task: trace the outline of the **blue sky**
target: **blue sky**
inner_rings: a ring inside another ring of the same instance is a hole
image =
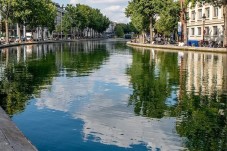
[[[62,5],[62,4],[66,5],[68,4],[72,4],[74,5],[78,3],[85,4],[91,6],[91,7],[100,9],[103,14],[110,18],[111,21],[114,21],[120,23],[128,23],[129,21],[129,19],[125,17],[124,10],[125,12],[125,6],[126,8],[129,0],[53,0],[53,1],[58,3]]]

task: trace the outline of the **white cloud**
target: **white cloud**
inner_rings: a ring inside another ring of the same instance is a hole
[[[124,11],[127,6],[128,2],[128,0],[70,0],[70,2],[69,3],[74,5],[79,3],[88,5],[94,8],[96,8],[100,9],[103,14],[110,18],[111,21],[119,22],[119,23],[123,22],[124,23],[128,23],[129,21],[129,19],[125,16]]]
[[[70,0],[70,3],[73,4],[81,3],[90,4],[116,4],[128,2],[125,0]]]
[[[116,12],[122,12],[123,11],[123,7],[119,5],[114,5],[110,6],[106,8],[102,9],[105,11]]]

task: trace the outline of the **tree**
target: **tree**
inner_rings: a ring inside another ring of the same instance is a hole
[[[199,2],[200,3],[209,3],[214,6],[219,6],[219,7],[223,6],[223,10],[224,22],[224,35],[223,44],[225,48],[227,45],[227,0],[187,0],[186,3],[187,4],[189,4],[190,1],[193,5]]]
[[[86,5],[79,4],[75,5],[77,6],[67,5],[66,10],[66,12],[63,18],[63,26],[62,26],[64,31],[68,31],[72,28],[76,28],[80,31],[79,32],[81,36],[81,32],[87,29],[87,36],[89,30],[92,29],[100,33],[101,33],[107,29],[110,23],[109,19],[101,13],[99,9],[94,9]]]
[[[162,12],[161,12],[159,16],[160,18],[156,21],[155,25],[155,29],[156,29],[158,33],[161,33],[167,36],[170,36],[171,32],[172,34],[174,29],[177,25],[177,23],[179,19],[180,7],[178,0],[177,2],[173,0],[167,0],[165,4],[166,5]]]
[[[27,17],[30,13],[31,15],[32,9],[29,5],[29,1],[27,0],[17,0],[17,2],[14,8],[13,9],[13,13],[14,17],[13,18],[14,22],[19,24],[20,25],[25,23],[27,19]],[[21,38],[20,27],[19,25],[18,27],[19,35],[16,35],[20,38],[19,39]]]
[[[8,25],[10,21],[11,23],[13,16],[13,9],[16,5],[17,7],[17,0],[0,0],[0,8],[1,14],[3,18],[3,22],[5,23],[6,37],[6,43],[10,42],[9,41],[9,36],[8,27],[9,29]]]
[[[57,15],[57,10],[55,6],[54,5],[51,0],[33,0],[33,1],[29,3],[29,7],[32,8],[32,12],[27,16],[27,19],[26,24],[30,26],[32,29],[36,27],[41,27],[43,31],[44,26],[52,30],[54,29],[55,24],[54,22]],[[42,35],[42,40],[43,38],[43,33]]]
[[[117,24],[115,28],[115,30],[116,36],[122,38],[124,35],[124,31],[123,27],[119,24]]]
[[[165,5],[163,4],[165,3],[164,1],[156,0],[134,0],[130,1],[127,8],[126,9],[126,15],[129,17],[133,18],[137,17],[134,15],[139,15],[149,19],[149,24],[150,36],[151,40],[150,38],[151,43],[153,40],[153,32],[154,20],[159,13],[161,12]]]
[[[138,33],[138,31],[135,26],[134,26],[132,22],[129,22],[127,25],[129,29],[129,31],[134,33]]]
[[[115,28],[115,32],[118,38],[119,37],[123,37],[124,34],[129,34],[133,32],[134,33],[138,33],[138,29],[137,31],[135,27],[132,23],[133,22],[131,22],[127,24],[123,23],[118,23]]]

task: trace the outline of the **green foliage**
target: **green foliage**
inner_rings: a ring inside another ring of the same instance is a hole
[[[50,0],[33,0],[33,2],[28,4],[31,5],[28,7],[32,8],[32,11],[27,17],[26,23],[32,28],[37,27],[46,27],[53,28],[55,19],[57,14],[57,9]]]
[[[123,26],[122,26],[119,24],[117,24],[115,28],[115,30],[116,36],[122,38],[124,35],[124,31]]]
[[[120,27],[123,29],[123,33],[126,34],[128,34],[132,32],[137,33],[138,33],[138,32],[135,27],[132,23],[133,22],[131,22],[127,24],[121,23],[117,24],[115,28],[115,33],[116,31],[116,29]]]
[[[18,6],[18,1],[16,0],[0,0],[0,10],[3,21],[5,23],[6,37],[6,43],[8,43],[9,39],[8,23],[12,21],[14,16],[13,14],[14,14],[13,12],[14,8]]]
[[[25,21],[26,23],[27,17],[27,16],[31,14],[32,13],[32,9],[34,9],[29,6],[29,4],[30,4],[28,0],[17,0],[17,2],[14,8],[13,9],[13,19],[16,23],[23,24],[24,24]]]
[[[153,28],[157,15],[160,15],[163,10],[167,7],[170,7],[165,3],[167,3],[166,1],[154,0],[133,0],[129,2],[125,12],[127,16],[131,18],[133,24],[139,32],[147,31],[149,28],[150,32],[151,34],[153,30]]]
[[[83,30],[86,28],[91,28],[100,33],[104,32],[108,27],[110,23],[109,19],[101,13],[99,9],[94,9],[86,5],[78,4],[75,6],[71,5],[67,5],[66,10],[66,12],[63,18],[63,29],[64,31],[68,31],[73,27],[75,27],[81,30]]]
[[[180,7],[179,2],[175,2],[174,0],[167,0],[165,9],[163,9],[159,16],[160,17],[155,24],[155,28],[157,31],[158,32],[163,34],[167,36],[171,36],[170,35],[173,31],[176,26],[177,28],[177,23],[179,20],[179,15],[178,15],[180,11]]]
[[[56,7],[54,5],[51,0],[31,0],[33,1],[27,0],[0,0],[0,6],[1,14],[3,17],[4,21],[6,25],[6,39],[8,39],[8,23],[11,22],[16,22],[16,23],[29,25],[31,28],[38,27],[48,27],[50,31],[54,29],[54,21],[56,17],[57,13]]]

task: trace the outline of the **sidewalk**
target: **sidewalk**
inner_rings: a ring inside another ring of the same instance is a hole
[[[96,38],[92,39],[73,39],[67,40],[69,39],[59,40],[54,40],[38,41],[33,41],[27,42],[15,43],[3,44],[1,45],[0,43],[0,49],[8,47],[12,47],[16,46],[25,45],[40,44],[51,43],[58,43],[69,42],[84,41],[96,41],[106,39],[104,38]]]
[[[37,151],[37,150],[25,137],[22,133],[15,125],[11,120],[9,117],[1,107],[0,108],[0,150],[3,151]]]
[[[196,47],[186,46],[182,46],[166,45],[161,45],[149,44],[135,43],[131,42],[127,42],[127,45],[132,46],[139,47],[150,48],[163,49],[170,50],[187,51],[205,52],[220,53],[227,53],[227,48],[216,48],[200,47]]]

